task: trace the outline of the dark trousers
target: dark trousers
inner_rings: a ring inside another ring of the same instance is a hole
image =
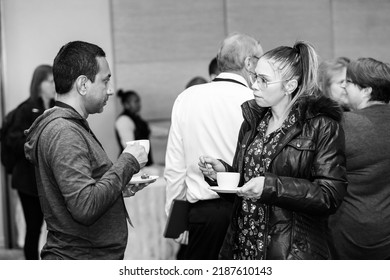
[[[24,249],[23,247],[26,260],[39,260],[39,241],[41,230],[43,223],[43,215],[38,197],[25,194],[18,191],[18,194],[20,198],[23,210],[25,220],[26,224],[26,231]]]
[[[212,200],[207,200],[201,201],[191,204],[189,212],[189,238],[188,245],[185,250],[184,259],[203,260],[209,260],[218,259],[219,252],[225,237],[226,232],[229,224],[232,211],[232,203],[221,199],[214,199]]]

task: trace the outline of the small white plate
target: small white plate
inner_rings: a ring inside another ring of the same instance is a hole
[[[208,187],[213,191],[214,191],[218,193],[236,193],[238,189],[239,188],[229,189],[224,189],[223,187],[215,186],[213,187]]]
[[[158,176],[154,176],[150,175],[149,178],[145,179],[142,179],[141,176],[136,176],[132,177],[131,181],[129,182],[132,184],[148,183],[149,182],[154,181],[158,178],[160,177]]]

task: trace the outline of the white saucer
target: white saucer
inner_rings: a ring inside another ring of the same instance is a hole
[[[218,193],[236,193],[239,188],[229,189],[225,189],[222,187],[216,186],[212,186],[214,187],[208,187],[213,191],[214,191]]]
[[[150,175],[149,178],[145,179],[141,178],[141,176],[136,176],[132,177],[131,181],[130,182],[131,184],[135,184],[146,183],[154,181],[158,178],[160,177],[158,176],[154,176]]]

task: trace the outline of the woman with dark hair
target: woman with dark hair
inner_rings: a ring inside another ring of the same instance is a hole
[[[361,58],[356,61],[352,61],[347,68],[345,88],[350,106],[352,111],[344,114],[344,125],[346,144],[347,174],[349,183],[346,195],[338,211],[329,219],[329,227],[331,231],[334,257],[338,259],[390,259],[390,182],[389,178],[390,164],[390,108],[388,104],[390,99],[390,69],[389,65],[371,58]]]
[[[25,157],[24,152],[24,145],[26,141],[26,137],[24,131],[29,128],[38,116],[39,116],[47,109],[54,106],[55,89],[53,78],[52,66],[48,65],[40,65],[34,71],[30,87],[30,97],[18,106],[15,114],[15,118],[9,131],[9,139],[12,144],[12,149],[17,160],[12,172],[12,187],[17,190],[21,203],[26,223],[26,232],[24,246],[24,253],[27,260],[39,259],[39,239],[43,222],[43,216],[38,196],[34,167]]]
[[[115,128],[116,136],[121,152],[126,146],[126,142],[135,140],[148,139],[150,138],[151,131],[147,122],[141,118],[139,113],[141,110],[141,101],[140,97],[137,92],[131,90],[125,91],[121,89],[117,91],[117,96],[120,98],[122,106],[124,110],[118,117],[115,123]],[[150,149],[148,156],[148,161],[146,166],[149,166],[153,164],[152,154]]]
[[[317,80],[318,64],[316,52],[309,43],[299,41],[292,47],[282,46],[266,52],[258,61],[253,78],[254,100],[246,101],[242,106],[244,121],[241,127],[232,166],[221,160],[205,156],[200,157],[199,167],[206,177],[216,180],[216,172],[239,172],[241,176],[239,186],[235,194],[219,194],[227,199],[234,200],[233,212],[230,225],[220,252],[220,258],[225,259],[330,259],[330,254],[327,243],[328,235],[327,227],[328,217],[337,210],[345,193],[347,184],[346,177],[344,147],[344,134],[341,125],[342,111],[336,102],[318,93]]]

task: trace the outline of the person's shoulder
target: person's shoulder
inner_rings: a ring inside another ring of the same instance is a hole
[[[319,95],[313,95],[311,96],[307,96],[298,101],[299,110],[301,113],[301,115],[308,119],[315,118],[321,118],[330,119],[337,122],[341,122],[343,117],[343,111],[341,107],[337,102],[332,99],[325,96]]]
[[[33,119],[37,112],[34,111],[34,106],[31,100],[27,99],[19,104],[19,105],[7,113],[6,117],[8,121],[12,122],[14,124],[20,125],[23,123],[29,122]],[[40,110],[39,113],[41,113]]]
[[[343,123],[344,127],[351,127],[360,128],[367,125],[371,127],[372,123],[368,115],[366,115],[367,112],[363,110],[355,110],[353,111],[345,112],[343,118]]]
[[[356,111],[347,111],[346,113],[345,111],[343,115],[344,119],[349,119],[360,118],[361,116],[362,115],[358,112]]]
[[[179,104],[186,101],[187,100],[195,97],[205,91],[202,90],[199,90],[199,86],[202,86],[203,84],[201,85],[195,85],[185,89],[176,97],[175,102],[177,104]]]
[[[85,128],[73,121],[68,119],[62,118],[56,118],[49,122],[43,129],[40,137],[42,140],[43,145],[49,147],[53,145],[55,146],[62,145],[71,145],[76,142],[79,143],[83,142],[88,132]]]
[[[29,98],[20,103],[19,104],[17,107],[15,107],[13,111],[21,113],[25,112],[30,111],[33,106],[34,106],[34,101]]]
[[[44,130],[54,132],[59,132],[64,130],[70,127],[74,127],[76,124],[69,120],[64,118],[59,117],[57,118],[56,118],[47,123],[46,128],[45,126]]]
[[[208,82],[208,83],[199,84],[189,87],[182,91],[182,93],[178,96],[183,96],[195,94],[203,92],[209,88],[211,87],[211,83]]]
[[[352,110],[354,111],[349,111],[344,113],[344,121],[350,121],[354,122],[358,120],[361,120],[366,119],[370,116],[371,112],[366,110]]]
[[[119,128],[123,126],[134,126],[134,122],[128,115],[122,114],[124,115],[121,115],[116,119],[115,124],[116,127]]]
[[[119,115],[116,120],[116,122],[120,122],[119,123],[124,121],[128,121],[132,119],[127,115],[125,114],[121,114],[123,115]]]
[[[82,125],[78,123],[83,121],[81,116],[71,110],[66,109],[59,107],[55,107],[45,111],[44,118],[41,122],[46,123],[46,130],[51,130],[58,131],[63,130],[68,128],[72,128],[83,129]]]

